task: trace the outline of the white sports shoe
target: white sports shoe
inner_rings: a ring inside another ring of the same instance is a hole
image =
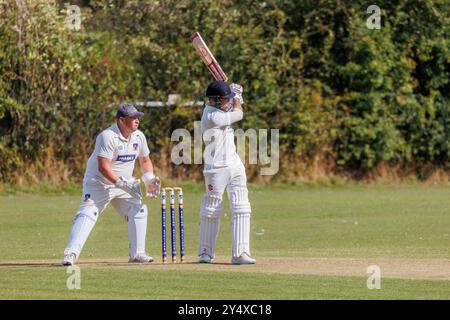
[[[146,255],[148,254],[142,253],[140,253],[131,258],[131,256],[128,262],[131,263],[149,263],[154,261],[153,257]]]
[[[69,254],[65,254],[63,259],[62,264],[64,266],[72,266],[74,265],[76,261],[76,257],[75,253],[71,253]]]
[[[239,257],[233,257],[231,263],[236,265],[251,264],[255,264],[256,262],[256,260],[252,258],[246,253],[245,252]]]
[[[198,262],[201,263],[211,263],[215,260],[212,257],[207,254],[202,254],[199,258]]]

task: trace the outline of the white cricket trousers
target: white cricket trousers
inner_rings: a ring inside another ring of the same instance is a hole
[[[130,256],[134,256],[138,253],[145,253],[145,242],[147,223],[147,207],[140,201],[121,189],[117,188],[112,185],[108,185],[95,181],[91,181],[83,184],[83,193],[80,205],[73,222],[70,233],[68,242],[63,254],[75,253],[78,258],[86,241],[94,226],[97,220],[110,202],[118,213],[122,215],[128,222],[128,232],[130,243]]]
[[[206,192],[203,197],[200,209],[200,231],[198,255],[207,254],[214,259],[215,255],[215,245],[220,227],[220,220],[223,213],[223,194],[226,188],[232,214],[231,225],[232,247],[232,257],[238,257],[244,252],[250,255],[250,221],[251,207],[248,198],[247,180],[244,165],[238,156],[236,162],[229,166],[205,170],[204,173]]]

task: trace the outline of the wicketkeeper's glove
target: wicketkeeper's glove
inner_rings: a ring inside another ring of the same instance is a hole
[[[141,177],[144,182],[146,189],[146,195],[151,198],[157,198],[160,193],[161,187],[161,182],[159,178],[152,173],[154,172],[147,172]]]
[[[231,83],[233,84],[230,84],[230,88],[233,93],[235,93],[235,98],[239,99],[242,105],[244,102],[242,95],[243,91],[243,87],[240,85],[235,83]]]
[[[140,187],[140,181],[139,179],[135,179],[133,178],[128,180],[122,176],[116,181],[115,185],[116,187],[121,189],[125,191],[131,195],[132,196],[142,201],[142,197]]]

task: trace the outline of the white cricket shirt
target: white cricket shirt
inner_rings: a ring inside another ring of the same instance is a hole
[[[234,131],[230,125],[241,120],[243,117],[243,112],[238,109],[233,111],[227,112],[211,106],[206,106],[203,111],[201,122],[201,130],[205,144],[204,159],[204,171],[211,169],[230,165],[236,162],[238,157],[234,140]]]
[[[122,176],[129,180],[132,176],[135,164],[135,160],[139,157],[147,156],[150,152],[144,135],[139,129],[132,133],[129,139],[124,138],[116,124],[103,131],[97,136],[94,150],[88,160],[84,180],[85,183],[93,180],[100,181],[106,184],[114,184],[101,174],[98,168],[98,156],[112,160],[111,168],[118,176]]]

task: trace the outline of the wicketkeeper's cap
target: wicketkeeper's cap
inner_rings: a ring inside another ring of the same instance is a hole
[[[116,116],[116,118],[125,117],[140,117],[144,115],[144,113],[143,112],[139,112],[134,106],[134,105],[129,103],[125,103],[119,106]]]

